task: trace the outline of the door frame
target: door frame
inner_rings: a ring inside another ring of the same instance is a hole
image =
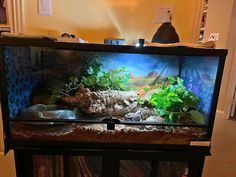
[[[5,0],[6,4],[6,8],[7,24],[0,24],[0,27],[8,27],[10,28],[10,32],[13,33],[18,34],[16,33],[21,33],[23,32],[24,20],[23,16],[24,10],[24,0]]]
[[[223,99],[224,99],[224,106],[222,109],[224,110],[219,110],[218,112],[219,117],[222,117],[226,119],[230,119],[231,106],[232,106],[234,94],[236,86],[236,39],[235,35],[236,27],[236,1],[234,1],[233,4],[230,22],[229,25],[229,30],[228,34],[226,47],[229,50],[226,62],[227,62],[228,66],[230,66],[228,69],[230,70],[225,79],[228,79],[224,83],[228,84],[228,87],[226,88],[226,92]]]
[[[192,12],[195,13],[195,17],[193,22],[192,23],[192,27],[191,42],[194,43],[198,43],[201,26],[201,23],[203,14],[204,0],[195,0],[195,2],[194,6],[196,7],[196,11]]]
[[[236,45],[234,49],[233,48],[233,52],[232,56],[230,56],[228,57],[233,59],[231,59],[232,61],[232,66],[231,71],[229,77],[229,82],[228,82],[229,84],[226,95],[224,108],[224,112],[222,113],[223,115],[226,119],[230,119],[230,114],[233,101],[234,94],[236,85],[236,59],[235,61],[236,57]]]

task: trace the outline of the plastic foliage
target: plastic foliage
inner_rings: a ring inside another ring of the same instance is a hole
[[[64,85],[62,84],[57,87],[56,86],[52,93],[51,98],[51,102],[49,103],[54,103],[62,96],[69,96],[73,95],[75,91],[76,91],[79,86],[79,82],[80,83],[77,77],[70,77],[68,81]]]
[[[128,90],[127,86],[130,78],[129,74],[127,72],[126,68],[122,67],[115,69],[111,69],[106,72],[101,70],[101,68],[102,64],[98,63],[95,62],[95,63],[90,64],[87,70],[87,74],[86,75],[82,77],[81,83],[86,87],[94,91],[99,90],[122,90],[120,91]]]
[[[152,94],[150,99],[149,102],[153,107],[155,107],[158,113],[161,117],[165,118],[166,122],[170,123],[177,122],[181,122],[179,121],[186,117],[190,117],[192,120],[198,124],[204,124],[205,120],[204,121],[204,116],[199,112],[198,107],[200,100],[195,94],[185,88],[183,80],[179,78],[175,79],[174,77],[168,77],[167,82],[160,84],[157,85],[157,92]]]

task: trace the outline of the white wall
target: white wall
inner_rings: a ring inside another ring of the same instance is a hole
[[[229,53],[225,64],[225,68],[223,76],[222,84],[220,94],[218,105],[218,110],[222,115],[220,116],[227,116],[223,114],[227,111],[226,110],[227,102],[229,98],[227,96],[228,89],[229,87],[230,75],[232,68],[233,56],[232,58],[233,52],[233,43],[232,41],[233,39],[231,35],[230,37],[230,33],[232,33],[232,16],[234,0],[209,0],[208,12],[207,16],[206,29],[205,33],[204,40],[207,41],[209,35],[216,32],[220,33],[220,36],[218,41],[217,42],[217,48],[227,48],[229,49]]]
[[[233,97],[236,81],[236,33],[235,35],[236,29],[236,0],[235,0],[233,5],[233,9],[232,11],[230,27],[227,44],[227,48],[229,49],[229,69],[228,74],[229,72],[228,80],[225,82],[229,83],[227,84],[228,88],[227,86],[224,108],[225,116],[227,119],[229,114],[230,114],[231,102]]]
[[[24,33],[35,34],[43,34],[58,35],[65,32],[73,34],[91,42],[103,42],[103,39],[109,37],[118,37],[123,38],[131,44],[133,40],[140,38],[144,38],[150,42],[159,25],[160,24],[155,24],[157,13],[157,9],[163,5],[171,4],[174,8],[172,22],[176,29],[180,37],[181,42],[191,42],[193,29],[192,28],[195,18],[197,8],[196,7],[199,0],[69,0],[68,2],[64,0],[52,0],[52,16],[38,16],[37,1],[35,0],[25,0],[24,21],[23,29]]]

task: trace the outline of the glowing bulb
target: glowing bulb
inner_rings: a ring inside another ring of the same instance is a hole
[[[139,42],[135,44],[136,47],[140,47],[140,43]]]
[[[143,39],[138,39],[135,43],[136,48],[137,47],[144,46],[145,40]]]

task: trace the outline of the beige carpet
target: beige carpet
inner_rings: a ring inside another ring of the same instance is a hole
[[[218,118],[217,117],[215,124],[212,141],[212,151],[211,149],[212,156],[207,157],[205,162],[203,174],[203,177],[236,177],[236,120],[229,120]]]
[[[8,156],[1,156],[0,154],[0,177],[14,177],[16,176],[15,172],[14,159],[14,155],[12,151],[11,151],[6,155]]]

